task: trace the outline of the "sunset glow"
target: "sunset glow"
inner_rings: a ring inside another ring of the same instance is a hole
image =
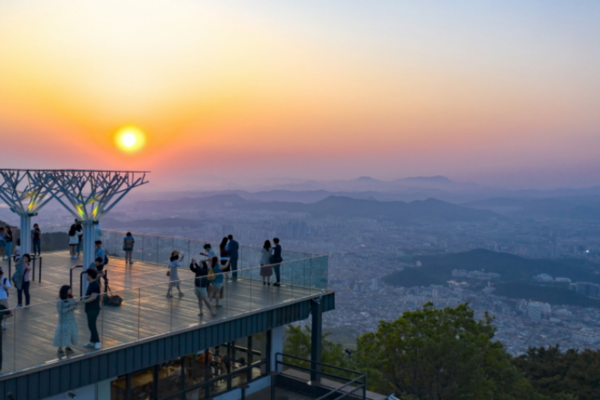
[[[127,152],[133,152],[141,150],[144,146],[146,141],[146,136],[144,132],[137,127],[133,126],[126,126],[119,129],[115,134],[115,142],[118,147],[123,150]]]
[[[128,0],[85,1],[67,0],[26,0],[0,4],[0,128],[6,148],[28,148],[33,157],[44,154],[44,167],[63,165],[66,151],[80,167],[142,168],[169,172],[200,170],[207,174],[243,179],[271,175],[308,178],[349,178],[367,174],[387,180],[404,176],[444,174],[458,180],[473,181],[511,176],[538,184],[572,184],[572,176],[587,184],[600,183],[595,172],[600,167],[596,149],[600,148],[600,68],[600,9],[591,2],[569,2],[568,8],[555,1],[526,3],[518,1],[464,3],[380,1],[375,5],[363,1],[303,2],[277,3],[262,1],[187,2]],[[137,135],[115,142],[114,131],[127,120],[147,131],[145,137]],[[18,166],[24,161],[17,153],[7,152],[5,163]],[[522,170],[535,170],[537,175],[523,175]]]

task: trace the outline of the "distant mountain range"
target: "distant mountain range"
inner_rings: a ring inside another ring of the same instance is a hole
[[[139,206],[150,210],[163,211],[167,209],[190,210],[229,209],[233,208],[237,210],[258,211],[264,210],[273,211],[282,211],[294,213],[306,213],[316,217],[332,216],[350,218],[366,218],[403,223],[413,223],[427,221],[483,221],[502,217],[492,211],[473,209],[433,199],[428,199],[423,201],[403,202],[397,201],[385,202],[372,199],[357,199],[339,196],[331,196],[313,203],[307,203],[283,201],[253,201],[245,199],[236,194],[229,194],[198,198],[186,198],[175,200],[163,200],[139,202]]]
[[[483,200],[470,202],[462,204],[471,208],[483,209],[495,212],[506,216],[529,217],[560,218],[580,220],[591,220],[600,221],[600,196],[568,196],[570,197],[550,198],[545,198],[541,199],[533,198],[522,199],[516,198],[494,198]]]

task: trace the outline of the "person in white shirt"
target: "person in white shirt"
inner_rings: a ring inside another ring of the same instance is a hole
[[[5,308],[9,308],[8,303],[9,290],[8,290],[11,286],[10,279],[5,276],[3,271],[0,267],[0,305],[7,307]],[[3,320],[2,327],[3,329],[7,329],[6,326],[6,320]]]

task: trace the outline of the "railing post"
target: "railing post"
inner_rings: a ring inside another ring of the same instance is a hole
[[[320,299],[313,299],[311,302],[312,325],[311,330],[311,380],[312,384],[320,382],[320,377],[322,357],[322,309]]]

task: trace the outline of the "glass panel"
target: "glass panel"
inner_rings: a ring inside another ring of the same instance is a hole
[[[185,387],[187,388],[195,386],[202,383],[206,381],[205,376],[210,373],[208,371],[210,368],[210,363],[205,363],[204,358],[204,353],[200,352],[199,354],[195,354],[189,355],[185,357]]]
[[[158,398],[161,399],[168,396],[176,394],[182,390],[182,370],[181,359],[177,359],[175,360],[163,365],[158,371]]]
[[[152,368],[145,371],[135,374],[131,375],[131,389],[132,399],[139,400],[153,400],[155,387],[154,386],[154,371]]]
[[[205,390],[206,389],[202,388],[200,389],[196,389],[186,393],[185,399],[188,400],[197,400],[202,399],[204,398]]]
[[[111,400],[127,400],[126,394],[127,384],[127,376],[125,375],[111,381]]]
[[[254,380],[261,377],[266,375],[267,374],[266,367],[266,363],[261,363],[261,364],[257,366],[258,365],[253,366],[252,371],[252,380]]]
[[[227,373],[226,365],[224,361],[227,353],[227,346],[216,346],[212,352],[213,356],[211,366],[212,378],[223,377],[223,379],[218,380],[211,385],[211,394],[214,395],[228,390],[226,377]]]

